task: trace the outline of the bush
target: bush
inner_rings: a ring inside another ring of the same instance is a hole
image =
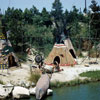
[[[30,82],[34,82],[36,84],[40,77],[41,76],[39,71],[34,71],[36,72],[31,73],[29,79]]]
[[[94,49],[94,48],[90,50],[90,57],[94,58],[99,57],[99,53],[95,50],[97,49]]]
[[[16,55],[18,58],[18,60],[19,58],[21,62],[27,61],[27,54],[25,53],[21,53],[17,52]]]
[[[100,80],[100,71],[89,71],[87,72],[81,73],[80,76],[83,77],[87,77],[92,79],[93,80]]]
[[[54,81],[56,82],[52,82],[50,83],[50,87],[57,88],[59,88],[66,85],[66,82]]]
[[[4,85],[5,83],[1,80],[0,79],[0,84]]]

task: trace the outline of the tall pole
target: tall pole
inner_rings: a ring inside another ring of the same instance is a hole
[[[86,15],[87,11],[87,1],[85,0],[85,5],[84,12]]]
[[[8,7],[10,7],[10,0],[9,1]]]

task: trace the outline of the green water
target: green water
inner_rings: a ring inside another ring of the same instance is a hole
[[[53,95],[51,96],[49,96],[45,99],[42,100],[100,100],[100,83],[88,83],[90,84],[76,86],[70,87],[66,87],[55,89],[53,89]],[[30,99],[23,99],[26,100],[36,100],[35,97],[31,97]]]

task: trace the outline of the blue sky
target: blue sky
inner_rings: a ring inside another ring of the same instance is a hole
[[[39,9],[40,12],[44,6],[48,11],[51,11],[52,6],[52,2],[53,4],[54,0],[0,0],[0,7],[3,13],[8,7],[21,8],[23,10],[26,8],[31,8],[33,4],[35,6]],[[79,10],[79,8],[83,9],[84,7],[84,0],[60,0],[63,6],[64,11],[65,9],[72,10],[72,6],[75,5]],[[91,0],[87,0],[87,7],[91,4]],[[96,0],[98,3],[100,6],[100,0]]]

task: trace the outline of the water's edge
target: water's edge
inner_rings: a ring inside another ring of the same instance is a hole
[[[80,85],[67,87],[55,88],[53,88],[53,95],[51,96],[49,96],[42,100],[81,100],[79,99],[84,100],[100,100],[100,82],[96,82],[94,83],[82,84]],[[22,100],[36,100],[35,97],[36,96],[32,96],[28,99],[19,99]],[[8,99],[6,100],[10,100],[12,99]]]

